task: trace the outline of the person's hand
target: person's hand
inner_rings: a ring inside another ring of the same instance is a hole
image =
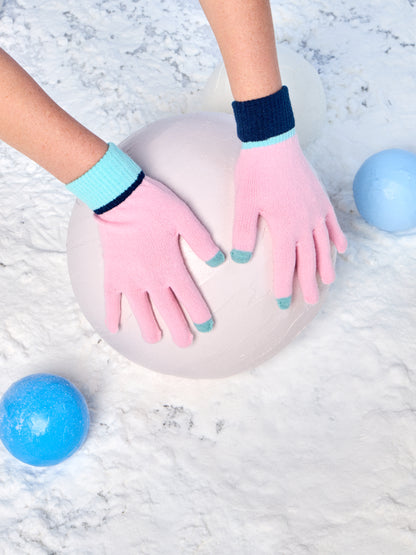
[[[182,348],[192,344],[193,335],[181,307],[186,310],[199,332],[211,331],[214,322],[210,310],[186,268],[179,243],[179,236],[183,237],[198,256],[210,266],[217,266],[224,261],[224,256],[206,229],[182,200],[165,185],[146,176],[132,160],[113,145],[109,145],[109,155],[118,157],[121,163],[131,167],[131,174],[125,182],[131,185],[114,199],[114,192],[99,200],[83,197],[95,211],[102,245],[104,264],[104,285],[106,305],[106,325],[113,334],[118,331],[121,312],[121,296],[125,295],[139,325],[145,341],[152,343],[159,341],[162,335],[152,307],[157,309],[167,326],[175,343]],[[112,160],[115,178],[122,181],[123,170]],[[107,181],[112,171],[101,167],[100,175],[106,174]],[[81,188],[78,182],[78,187],[70,184],[71,190],[77,189],[78,197]],[[91,175],[88,179],[100,177]]]
[[[162,183],[146,177],[141,184],[123,203],[101,215],[96,215],[102,244],[105,273],[106,321],[109,331],[116,332],[119,326],[121,294],[125,295],[141,329],[143,337],[147,342],[153,343],[161,340],[161,333],[151,305],[156,307],[168,327],[177,346],[185,347],[192,343],[193,336],[181,308],[184,307],[199,331],[209,331],[213,325],[213,318],[207,305],[185,265],[179,243],[181,235],[201,259],[211,265],[216,265],[224,259],[207,231],[184,202]]]
[[[235,184],[236,188],[232,259],[239,263],[249,262],[255,247],[259,215],[265,219],[272,237],[274,270],[273,290],[280,308],[284,309],[290,306],[295,268],[305,302],[312,304],[318,302],[319,293],[316,275],[317,270],[324,284],[331,284],[336,279],[332,262],[330,240],[334,243],[339,252],[344,252],[348,243],[340,228],[329,198],[302,152],[295,132],[293,115],[290,104],[287,88],[283,87],[279,92],[263,99],[233,104],[239,136],[243,142],[235,173]]]

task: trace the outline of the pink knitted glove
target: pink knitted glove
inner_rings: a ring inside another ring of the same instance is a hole
[[[211,331],[214,322],[210,310],[186,268],[179,244],[179,237],[182,236],[198,256],[210,266],[219,266],[225,259],[208,232],[185,203],[166,186],[146,176],[134,162],[114,145],[110,144],[109,150],[101,168],[99,163],[77,182],[70,183],[70,188],[95,210],[101,240],[104,263],[104,283],[106,307],[106,324],[110,331],[116,333],[119,327],[121,309],[121,295],[125,295],[140,327],[144,339],[151,343],[159,341],[162,335],[153,310],[152,304],[158,311],[168,327],[174,341],[180,348],[192,344],[193,336],[181,307],[185,308],[197,330],[204,332]],[[98,179],[101,186],[98,190],[105,197],[97,198],[97,192],[89,185]],[[127,187],[123,187],[121,192],[114,189],[123,181]]]
[[[233,103],[239,137],[243,142],[235,173],[235,184],[236,190],[232,260],[241,263],[248,263],[254,250],[259,215],[265,219],[272,237],[274,268],[274,293],[280,308],[284,309],[290,307],[295,267],[305,302],[312,304],[318,302],[319,292],[316,277],[316,269],[325,284],[334,282],[335,274],[331,257],[330,240],[334,243],[339,252],[344,252],[347,242],[341,230],[329,199],[314,172],[304,156],[295,133],[293,115],[290,104],[287,88],[283,87],[277,94],[257,100]]]
[[[213,324],[212,316],[206,303],[186,268],[179,245],[179,235],[183,237],[202,260],[207,261],[215,260],[219,250],[206,230],[183,201],[178,198],[169,188],[154,180],[146,177],[141,184],[122,204],[97,217],[105,265],[105,286],[107,325],[110,331],[116,332],[119,326],[121,293],[125,294],[140,326],[144,339],[152,343],[161,339],[161,332],[153,312],[150,299],[160,313],[178,346],[185,347],[192,343],[193,336],[180,306],[184,306],[199,331],[209,331]]]

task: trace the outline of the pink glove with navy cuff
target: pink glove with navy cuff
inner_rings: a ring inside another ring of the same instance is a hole
[[[68,185],[69,189],[94,210],[99,228],[104,262],[104,285],[106,308],[106,324],[110,331],[116,333],[119,327],[121,309],[121,296],[125,295],[140,327],[144,339],[151,343],[159,341],[162,334],[152,308],[156,307],[167,326],[175,343],[182,348],[192,344],[193,336],[181,307],[185,308],[198,331],[206,332],[211,330],[214,323],[210,310],[186,268],[179,244],[179,236],[183,237],[198,256],[210,266],[215,267],[224,261],[224,256],[212,239],[209,233],[184,202],[171,190],[161,183],[146,176],[138,165],[111,142],[107,152],[101,160],[83,176]]]
[[[285,309],[290,306],[295,268],[305,301],[311,304],[318,302],[319,292],[316,277],[316,270],[325,284],[334,282],[335,274],[331,257],[330,240],[334,243],[339,252],[345,252],[347,241],[341,230],[329,198],[302,152],[295,131],[295,124],[287,87],[283,87],[277,93],[263,98],[242,102],[233,102],[238,135],[243,144],[235,169],[235,205],[232,258],[235,262],[244,263],[249,262],[255,247],[259,215],[265,219],[272,237],[274,271],[273,290],[280,308]]]

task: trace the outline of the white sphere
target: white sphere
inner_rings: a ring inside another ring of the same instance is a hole
[[[103,265],[97,225],[92,212],[81,201],[76,201],[69,226],[67,248],[69,269],[73,290],[86,317],[104,340],[129,359],[145,367],[164,373],[190,378],[217,378],[224,377],[255,367],[271,357],[292,340],[317,313],[323,301],[327,287],[320,284],[321,298],[319,304],[313,306],[305,304],[296,279],[292,305],[288,310],[279,310],[272,291],[272,249],[268,230],[262,221],[259,226],[258,240],[253,258],[248,264],[236,264],[228,257],[222,266],[211,268],[201,261],[182,240],[181,244],[187,265],[211,308],[215,321],[214,329],[208,333],[195,333],[194,343],[189,348],[179,348],[173,342],[163,321],[157,317],[164,335],[160,343],[148,344],[142,338],[139,328],[125,298],[122,304],[121,330],[116,334],[109,333],[105,326],[103,283]],[[165,183],[185,200],[211,232],[215,241],[226,254],[232,249],[232,229],[234,193],[233,180],[234,167],[240,148],[231,115],[216,113],[184,115],[157,121],[133,134],[119,146],[141,165],[146,174]]]
[[[315,140],[321,133],[326,120],[326,101],[324,89],[318,73],[315,68],[300,55],[284,45],[277,45],[280,72],[283,84],[288,87],[294,113],[296,129],[301,145],[305,146]],[[213,72],[201,94],[201,110],[232,113],[232,105],[233,97],[224,64],[221,62]]]

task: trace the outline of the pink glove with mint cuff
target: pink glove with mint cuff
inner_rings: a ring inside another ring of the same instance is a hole
[[[138,165],[111,142],[103,158],[83,176],[69,184],[68,188],[95,212],[101,241],[104,263],[104,285],[106,308],[106,325],[112,333],[118,332],[121,313],[121,296],[125,295],[140,327],[144,339],[151,343],[159,341],[162,335],[153,310],[155,306],[168,327],[174,341],[180,348],[192,344],[193,335],[181,307],[185,308],[198,331],[206,332],[211,330],[214,323],[210,310],[186,268],[179,244],[179,236],[183,237],[199,257],[209,265],[215,267],[224,261],[224,256],[212,239],[209,233],[184,202],[171,190],[161,183],[146,176]]]
[[[237,126],[237,133],[243,145],[235,168],[235,204],[232,259],[239,263],[249,262],[255,248],[258,220],[260,216],[265,219],[272,237],[274,274],[273,289],[279,307],[283,309],[290,308],[295,268],[305,301],[310,304],[318,303],[319,293],[316,275],[317,270],[324,284],[334,282],[335,272],[332,263],[330,241],[334,243],[339,252],[344,252],[348,243],[340,228],[330,200],[301,150],[295,131],[295,124],[287,87],[283,87],[278,92],[263,98],[241,102],[232,102]]]

